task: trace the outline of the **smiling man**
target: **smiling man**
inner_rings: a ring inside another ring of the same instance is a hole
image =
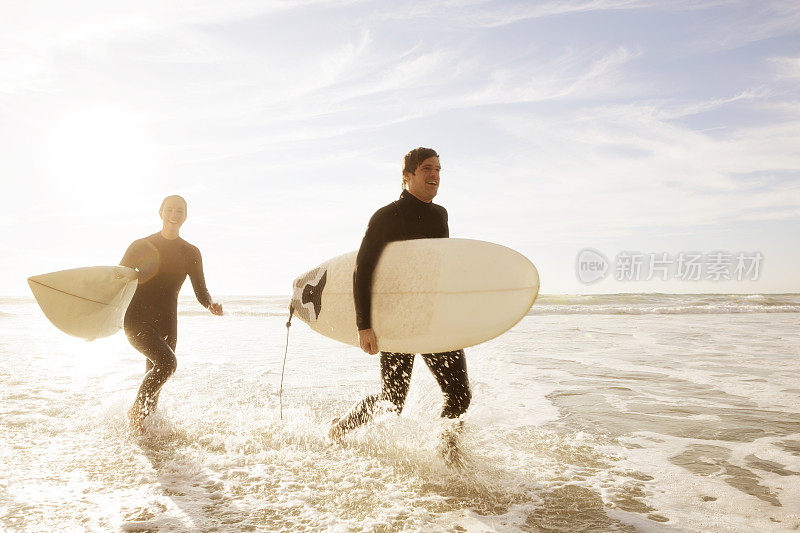
[[[418,147],[404,157],[403,176],[403,191],[399,199],[379,209],[370,220],[357,257],[354,273],[354,294],[357,324],[360,346],[367,354],[377,354],[377,339],[371,323],[371,290],[374,271],[383,248],[390,242],[411,239],[449,237],[448,216],[445,208],[431,202],[438,192],[441,168],[438,154],[434,149]],[[329,433],[332,439],[339,440],[348,431],[369,421],[378,402],[390,402],[399,414],[402,410],[409,388],[415,354],[380,352],[381,394],[370,396],[359,402],[343,417],[334,421]],[[422,354],[423,359],[436,379],[444,395],[444,405],[440,416],[456,420],[467,410],[471,397],[464,350],[457,351],[433,354]],[[450,433],[448,445],[454,445],[454,433]]]
[[[178,295],[186,277],[190,278],[197,300],[214,315],[221,316],[223,312],[222,305],[213,301],[206,286],[200,250],[181,238],[179,232],[187,217],[188,206],[185,199],[175,194],[163,199],[159,212],[162,223],[162,231],[131,243],[120,264],[137,270],[139,282],[124,319],[124,329],[129,342],[146,357],[146,372],[133,405],[128,413],[131,427],[138,432],[144,431],[144,419],[155,410],[161,388],[176,370],[177,362],[175,353],[177,342],[177,311]]]

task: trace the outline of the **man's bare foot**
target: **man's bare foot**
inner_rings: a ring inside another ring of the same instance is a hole
[[[340,418],[334,418],[331,423],[328,435],[330,439],[334,442],[339,443],[344,438],[345,430],[339,425]]]
[[[144,421],[145,415],[142,411],[137,402],[129,409],[128,414],[128,419],[130,427],[134,432],[141,434],[145,431],[144,425]]]
[[[459,420],[452,423],[446,424],[440,436],[439,445],[436,447],[438,452],[448,466],[459,470],[463,469],[465,465],[464,456],[460,447],[460,439],[463,428],[463,421]]]

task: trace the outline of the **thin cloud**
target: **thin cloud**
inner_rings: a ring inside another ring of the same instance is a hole
[[[705,54],[716,51],[740,47],[748,44],[781,37],[800,34],[800,4],[781,0],[766,0],[759,2],[730,2],[725,10],[719,10],[713,24],[708,25],[708,35],[693,41],[692,46],[701,53]]]
[[[543,2],[499,2],[488,0],[466,2],[459,0],[445,0],[447,1],[418,3],[411,6],[404,5],[403,11],[386,12],[379,14],[379,18],[394,19],[414,19],[436,17],[444,13],[448,13],[448,23],[473,28],[497,28],[525,21],[571,14],[624,10],[671,10],[678,11],[708,9],[718,6],[733,4],[732,0],[709,1],[701,3],[691,0],[566,0]]]
[[[226,47],[220,40],[215,41],[195,30],[201,27],[222,25],[295,10],[345,7],[358,4],[361,0],[234,0],[223,2],[212,0],[173,0],[168,2],[149,0],[124,5],[100,0],[72,3],[34,0],[15,4],[13,8],[4,10],[0,22],[0,67],[5,67],[0,78],[0,92],[11,93],[35,89],[38,82],[58,66],[60,57],[69,51],[100,58],[111,52],[111,44],[136,42],[141,54],[147,56],[148,42],[166,35],[179,42],[182,38],[186,46],[175,46],[159,50],[163,61],[187,62],[210,61],[220,57]],[[25,58],[26,69],[20,68],[18,57]],[[153,49],[149,55],[151,60],[159,54]]]
[[[346,137],[362,131],[383,129],[435,113],[494,105],[503,105],[575,98],[595,98],[601,95],[620,94],[622,66],[639,55],[621,47],[606,54],[569,52],[565,55],[549,59],[530,71],[488,67],[473,58],[461,61],[455,51],[422,52],[408,56],[398,63],[387,61],[376,65],[365,75],[358,65],[358,56],[364,53],[367,45],[347,46],[335,55],[347,58],[336,69],[337,75],[320,83],[317,89],[305,91],[286,99],[277,99],[265,116],[271,133],[240,137],[222,142],[192,143],[176,148],[183,152],[196,154],[194,160],[221,159],[256,153],[270,146]],[[231,104],[223,103],[224,108],[235,107],[234,116],[253,112],[240,102]],[[424,91],[424,97],[417,98],[413,106],[407,105],[403,95]],[[204,114],[226,118],[212,100]],[[356,78],[352,81],[331,85],[331,80],[337,76],[342,80]],[[347,65],[358,72],[348,72]],[[327,117],[342,117],[332,121]]]
[[[665,120],[651,107],[626,106],[606,108],[594,113],[585,109],[577,113],[582,118],[573,122],[545,117],[519,119],[508,116],[500,122],[506,129],[540,147],[542,153],[536,154],[533,163],[522,158],[511,167],[504,167],[504,176],[530,176],[533,167],[537,176],[548,176],[549,180],[529,186],[533,197],[541,200],[539,218],[558,220],[558,232],[566,234],[600,233],[649,227],[688,227],[700,225],[718,225],[727,221],[763,218],[765,213],[775,211],[775,218],[794,217],[800,206],[800,155],[790,147],[800,144],[800,134],[790,126],[779,125],[742,128],[728,138],[718,139]],[[781,184],[757,178],[746,181],[732,177],[740,172],[765,173],[775,169],[794,168],[798,179]],[[619,147],[641,154],[634,158],[620,156]],[[558,212],[572,214],[566,218],[558,216]]]
[[[717,98],[699,102],[684,103],[664,106],[659,110],[659,116],[666,120],[676,119],[714,110],[736,102],[753,102],[766,99],[774,95],[774,91],[770,90],[765,87],[759,87],[743,91],[731,97]]]
[[[173,0],[166,2],[158,0],[144,0],[131,4],[119,4],[102,0],[93,0],[76,3],[33,0],[16,4],[13,9],[6,10],[0,22],[0,32],[5,40],[25,43],[37,49],[91,43],[99,41],[117,41],[130,39],[136,36],[145,36],[180,28],[225,24],[281,12],[310,8],[331,8],[347,6],[360,3],[354,0],[232,0],[224,2],[213,0]]]
[[[775,57],[767,59],[772,66],[774,68],[776,79],[780,80],[785,79],[790,79],[792,80],[800,78],[800,57]]]

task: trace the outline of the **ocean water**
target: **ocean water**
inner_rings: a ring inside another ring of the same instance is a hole
[[[295,318],[291,331],[281,414],[278,391],[286,334],[286,297],[223,298],[227,316],[213,317],[188,298],[181,298],[177,373],[164,388],[159,409],[143,436],[132,435],[124,420],[144,370],[144,360],[120,334],[90,343],[71,338],[51,327],[30,298],[0,298],[0,531],[565,531],[798,531],[800,518],[800,295],[608,295],[604,296],[543,296],[517,326],[497,339],[467,350],[473,398],[460,444],[462,468],[449,467],[438,454],[441,394],[423,363],[418,358],[406,407],[401,416],[386,412],[336,445],[325,438],[330,420],[378,386],[378,359],[317,335]]]

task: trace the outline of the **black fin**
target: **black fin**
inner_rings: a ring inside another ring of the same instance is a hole
[[[312,303],[314,308],[315,318],[318,317],[321,310],[322,304],[321,300],[322,294],[327,278],[327,271],[325,271],[317,284],[315,286],[308,282],[304,287],[301,299],[301,303],[304,304]]]

